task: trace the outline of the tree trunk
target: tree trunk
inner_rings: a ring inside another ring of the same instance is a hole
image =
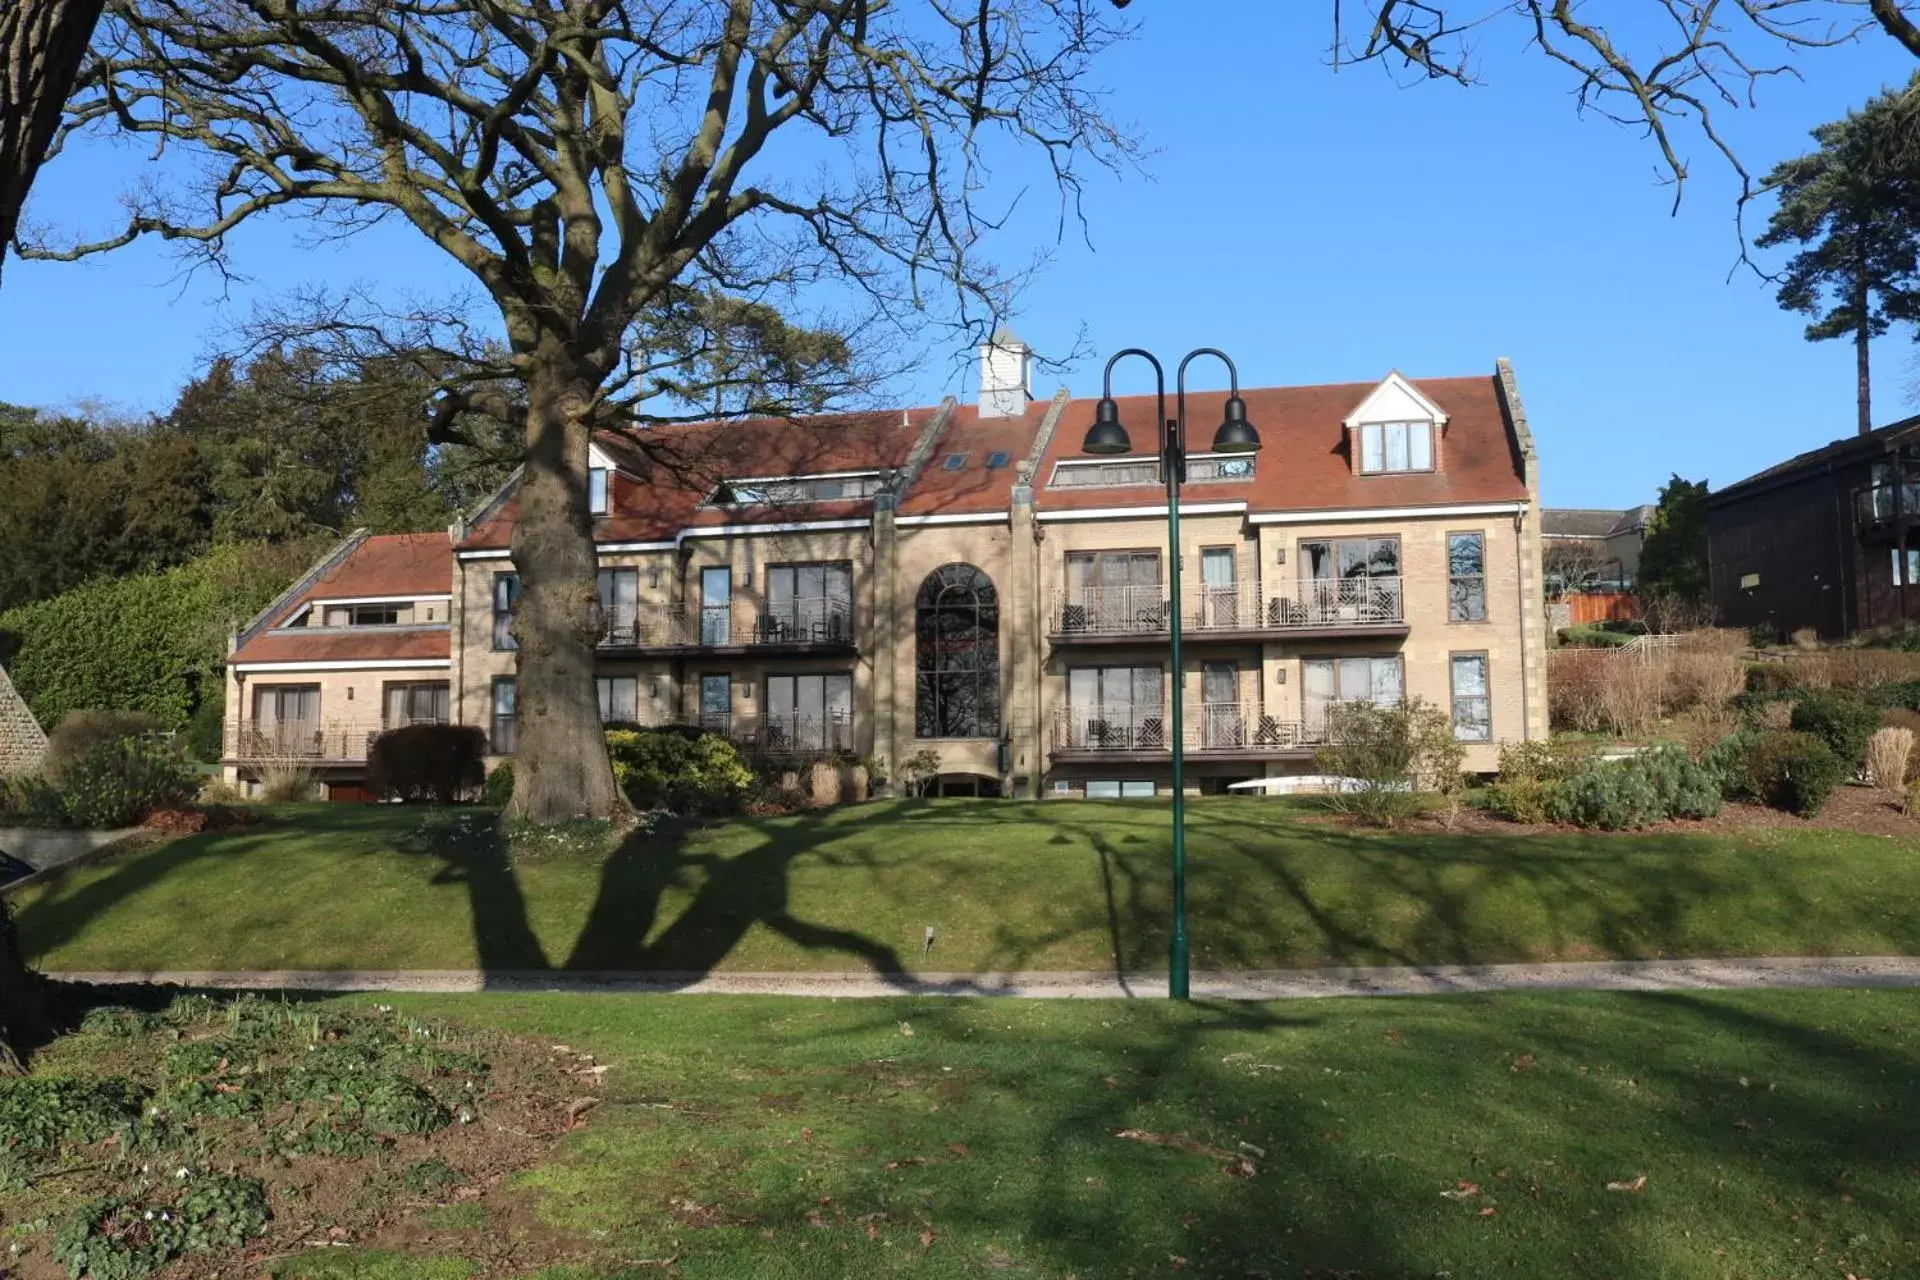
[[[0,1074],[12,1074],[24,1070],[31,1051],[43,1040],[46,1029],[39,977],[28,969],[21,954],[10,906],[0,899]]]
[[[562,350],[539,351],[528,377],[527,448],[511,550],[522,588],[515,624],[518,654],[515,786],[507,817],[546,824],[582,817],[609,818],[623,812],[626,804],[615,783],[605,747],[594,677],[599,628],[596,561],[586,489],[590,428],[585,418],[591,389]]]
[[[1870,311],[1871,299],[1866,248],[1868,235],[1862,226],[1855,236],[1855,294],[1854,303],[1857,325],[1855,333],[1857,394],[1857,430],[1862,437],[1873,430],[1871,407],[1870,362],[1869,350],[1872,325]]]
[[[103,8],[103,0],[5,0],[0,5],[0,267],[14,237],[21,209],[60,121],[64,106]]]

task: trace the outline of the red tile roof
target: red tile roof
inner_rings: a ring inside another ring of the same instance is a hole
[[[400,661],[449,658],[450,654],[450,631],[445,625],[426,628],[293,629],[275,632],[263,632],[250,640],[228,659],[229,663],[286,662],[313,663],[343,661]]]
[[[1497,377],[1489,376],[1413,380],[1413,385],[1448,414],[1433,472],[1362,476],[1352,468],[1344,421],[1379,384],[1366,382],[1246,390],[1248,417],[1263,437],[1254,480],[1198,484],[1186,490],[1189,502],[1244,501],[1252,511],[1308,511],[1526,500],[1523,464],[1505,416]],[[917,438],[937,408],[651,429],[639,443],[602,437],[599,444],[622,462],[611,491],[614,513],[595,522],[597,542],[670,541],[686,528],[866,517],[871,501],[714,508],[699,505],[719,479],[894,468],[905,465]],[[975,405],[956,406],[899,509],[904,515],[1003,513],[1053,401],[1036,399],[1019,418],[981,418]],[[1097,400],[1069,400],[1032,479],[1041,512],[1163,504],[1158,487],[1048,489],[1056,462],[1078,458]],[[1228,393],[1221,390],[1189,393],[1190,452],[1207,452]],[[1122,421],[1133,434],[1136,457],[1157,451],[1153,397],[1126,396],[1118,399]],[[461,544],[464,549],[510,546],[515,505],[511,497]],[[997,450],[1010,454],[1008,465],[989,470],[986,459]],[[947,471],[943,459],[957,452],[968,456],[961,470]]]
[[[342,562],[329,571],[295,602],[332,599],[443,596],[451,593],[452,573],[451,546],[445,532],[423,534],[378,535],[363,539]]]
[[[341,561],[289,599],[272,616],[267,627],[279,627],[312,601],[391,597],[444,597],[451,594],[453,549],[445,533],[369,536],[357,542]],[[228,661],[232,662],[381,660],[449,657],[447,630],[424,630],[367,628],[353,631],[309,627],[276,632],[265,627],[254,633]]]
[[[1254,480],[1193,485],[1183,491],[1182,502],[1246,501],[1252,511],[1307,511],[1519,500],[1527,498],[1522,464],[1502,409],[1495,377],[1412,380],[1415,387],[1448,414],[1433,472],[1365,476],[1353,471],[1344,421],[1379,384],[1359,383],[1244,390],[1249,420],[1261,435]],[[1047,489],[1056,462],[1081,457],[1084,437],[1095,416],[1096,398],[1068,403],[1034,481],[1040,511],[1164,504],[1164,491],[1144,487]],[[1188,393],[1189,453],[1206,452],[1225,409],[1226,391]],[[1121,421],[1131,432],[1135,456],[1153,455],[1157,448],[1154,396],[1117,397]]]
[[[596,542],[665,541],[692,527],[864,517],[871,513],[871,500],[797,503],[758,507],[705,507],[702,503],[719,480],[878,470],[904,466],[918,437],[938,408],[921,408],[801,419],[761,419],[730,423],[650,428],[637,441],[603,434],[595,442],[621,465],[609,490],[612,513],[595,521]],[[518,501],[510,497],[460,544],[462,549],[509,547]]]

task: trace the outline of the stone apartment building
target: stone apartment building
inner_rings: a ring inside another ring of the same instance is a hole
[[[1483,376],[1247,390],[1242,395],[1264,445],[1256,455],[1190,455],[1178,567],[1170,562],[1150,396],[1120,400],[1137,455],[1090,457],[1080,451],[1096,402],[1067,396],[1031,400],[1026,349],[1006,335],[982,351],[982,390],[977,403],[814,419],[653,429],[640,442],[605,436],[593,445],[590,491],[604,631],[597,685],[606,721],[706,726],[773,760],[845,753],[899,763],[925,748],[938,754],[942,794],[1135,796],[1165,791],[1174,732],[1184,744],[1190,788],[1214,792],[1237,780],[1309,771],[1333,702],[1418,697],[1451,710],[1472,769],[1494,769],[1499,743],[1546,735],[1537,458],[1510,365]],[[316,770],[337,798],[356,798],[368,741],[382,729],[425,719],[482,726],[499,758],[511,757],[516,733],[512,484],[446,535],[351,536],[239,634],[229,664],[228,775],[244,782],[282,760]],[[1183,586],[1185,724],[1169,723],[1167,579],[1178,568]],[[1225,411],[1225,392],[1189,394],[1192,421],[1211,424]]]

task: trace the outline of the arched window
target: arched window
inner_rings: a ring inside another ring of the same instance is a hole
[[[971,564],[955,563],[939,568],[924,580],[917,597],[916,736],[921,738],[996,737],[1000,734],[1000,702],[997,592],[987,575]]]

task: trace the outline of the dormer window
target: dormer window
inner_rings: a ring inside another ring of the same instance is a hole
[[[864,500],[872,497],[881,489],[882,477],[877,471],[809,476],[785,477],[756,477],[722,481],[710,495],[706,504],[714,506],[772,506],[832,500]]]
[[[609,472],[607,468],[595,467],[588,470],[588,501],[590,514],[599,515],[607,514],[609,507]]]
[[[1429,420],[1362,424],[1357,429],[1359,452],[1359,471],[1363,474],[1376,474],[1430,471],[1434,469],[1432,424]]]
[[[412,604],[395,602],[370,602],[326,606],[322,624],[329,628],[360,627],[379,627],[407,625],[414,621]]]

